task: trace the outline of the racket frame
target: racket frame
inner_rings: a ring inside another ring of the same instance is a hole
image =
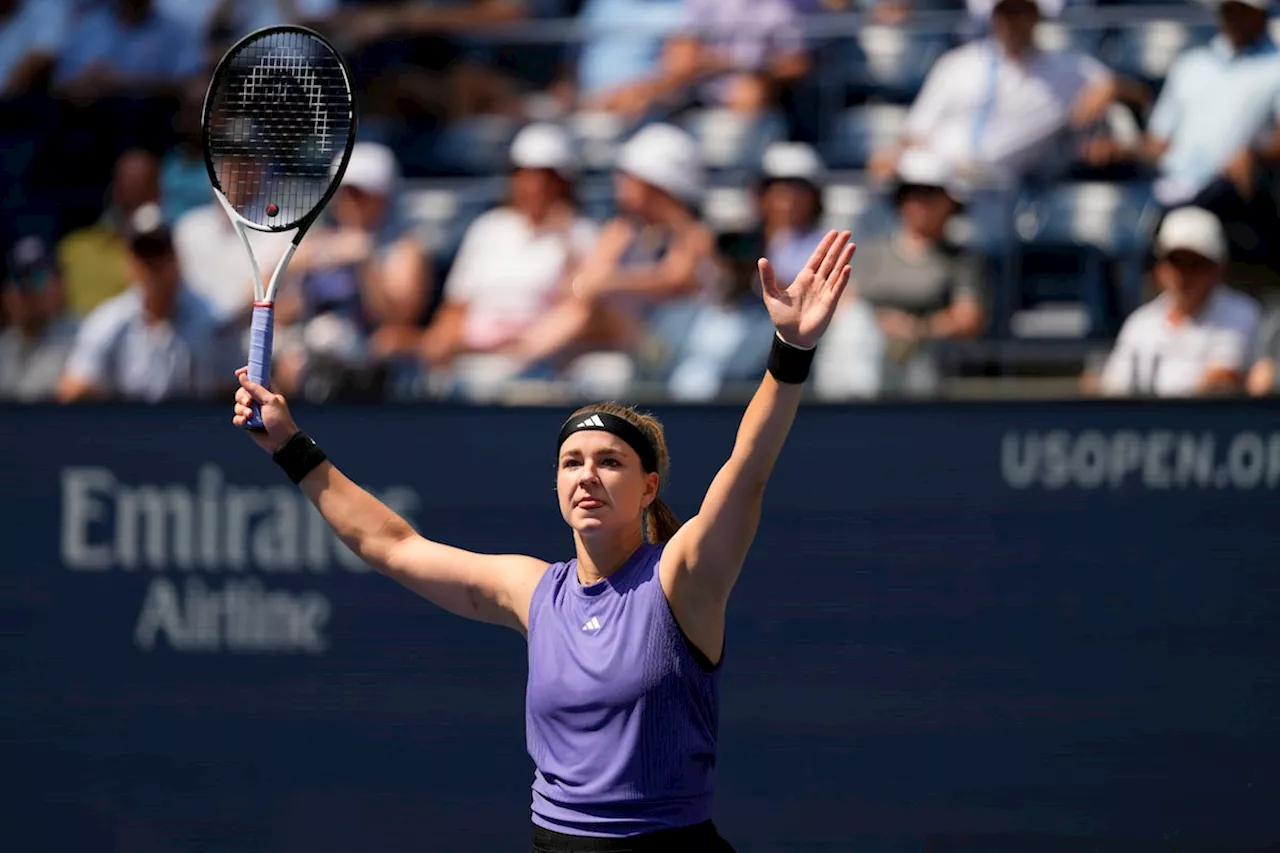
[[[346,59],[328,39],[313,29],[297,25],[275,25],[258,29],[244,36],[227,49],[212,73],[201,114],[202,152],[213,192],[235,228],[251,265],[254,288],[254,298],[248,363],[250,380],[269,390],[274,323],[274,303],[283,275],[302,240],[339,189],[353,151],[358,125],[358,113],[352,72]],[[341,159],[333,173],[326,191],[310,211],[295,222],[276,227],[260,225],[241,215],[225,196],[209,148],[209,128],[215,93],[226,78],[225,69],[251,44],[276,33],[296,33],[315,39],[332,55],[341,71],[348,95],[350,121]],[[296,232],[265,285],[261,270],[248,237],[249,230],[265,233]],[[255,401],[245,428],[254,431],[264,431],[259,404]]]

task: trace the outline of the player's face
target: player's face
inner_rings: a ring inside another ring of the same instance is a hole
[[[657,474],[644,472],[637,454],[622,440],[607,432],[590,430],[572,434],[561,447],[558,462],[557,489],[562,515],[573,529],[584,535],[605,533],[634,526],[657,492]]]

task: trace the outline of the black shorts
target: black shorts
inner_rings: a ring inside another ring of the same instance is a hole
[[[621,838],[603,838],[566,835],[533,824],[531,853],[659,853],[734,853],[732,846],[720,836],[711,820],[697,825]]]

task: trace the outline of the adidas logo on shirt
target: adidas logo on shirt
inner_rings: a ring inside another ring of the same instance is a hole
[[[585,428],[594,426],[603,428],[605,426],[599,415],[593,415],[577,425],[577,428]]]
[[[593,616],[583,625],[581,630],[585,632],[594,632],[600,630],[602,626],[598,618]]]

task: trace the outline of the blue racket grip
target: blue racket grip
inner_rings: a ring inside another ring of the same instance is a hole
[[[274,321],[274,304],[270,302],[255,302],[253,307],[248,364],[248,379],[269,390]],[[265,430],[261,417],[259,402],[251,402],[253,413],[244,426],[247,430],[261,431]]]

